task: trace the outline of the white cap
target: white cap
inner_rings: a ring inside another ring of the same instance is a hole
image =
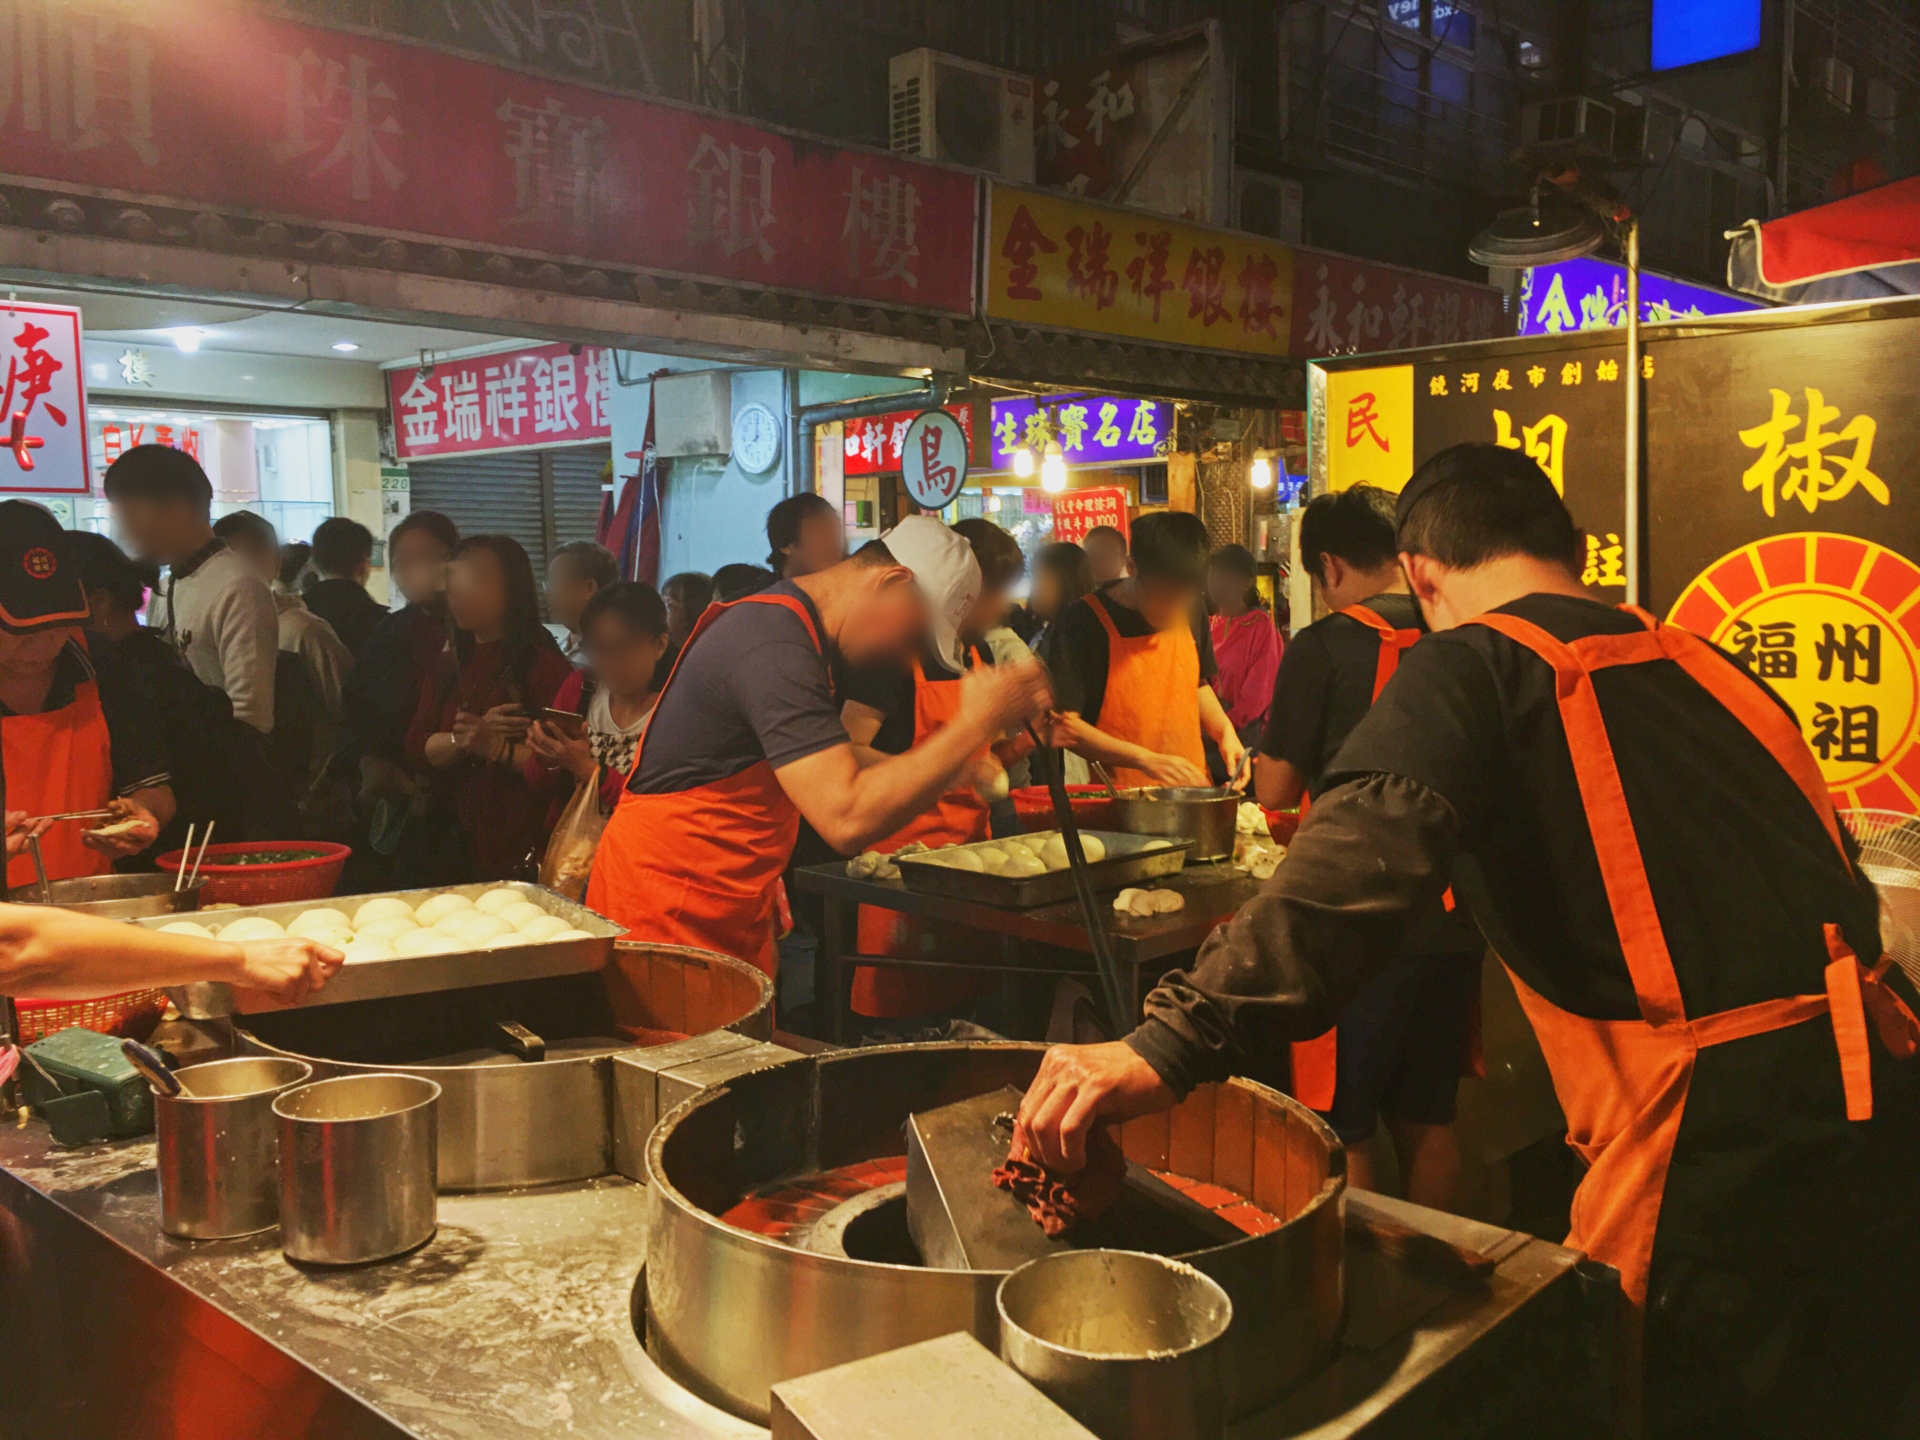
[[[932,515],[914,515],[879,537],[898,563],[912,570],[931,611],[934,650],[946,667],[957,675],[965,670],[964,651],[957,632],[982,590],[982,576],[969,542]]]

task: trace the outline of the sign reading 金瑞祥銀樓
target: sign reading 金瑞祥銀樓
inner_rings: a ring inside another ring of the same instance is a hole
[[[401,460],[609,439],[611,432],[612,357],[608,349],[555,344],[435,363],[430,369],[410,365],[389,372],[388,381],[397,455]]]
[[[1090,531],[1101,526],[1111,526],[1130,539],[1130,529],[1127,491],[1119,487],[1094,487],[1064,492],[1053,496],[1053,541],[1077,544],[1082,543]]]
[[[82,372],[82,320],[78,308],[12,301],[0,315],[0,357],[4,357],[4,407],[0,409],[0,492],[42,494],[84,494],[90,489],[89,443]]]
[[[169,6],[130,7],[108,24],[86,7],[35,4],[20,11],[36,42],[0,49],[0,92],[16,102],[0,132],[0,171],[100,192],[241,209],[256,217],[447,241],[778,290],[971,315],[977,196],[974,175],[883,153],[853,151],[695,109],[665,105],[344,30],[283,20],[209,0],[177,0]]]

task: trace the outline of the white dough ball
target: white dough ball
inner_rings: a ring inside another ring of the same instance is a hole
[[[397,951],[384,940],[378,939],[359,938],[344,946],[345,959],[348,964],[370,961],[385,960],[395,958]]]
[[[467,908],[453,910],[443,915],[434,922],[431,928],[439,933],[452,937],[456,936],[480,913],[473,909]]]
[[[1096,863],[1102,861],[1106,858],[1107,852],[1104,842],[1096,836],[1082,833],[1081,841],[1086,860],[1090,863]]]
[[[189,921],[176,921],[160,927],[161,933],[188,934],[204,938],[213,938],[214,932],[205,926]]]
[[[575,928],[569,928],[548,936],[543,943],[552,943],[562,941],[590,940],[596,938],[589,932]]]
[[[284,938],[287,932],[275,921],[263,917],[251,916],[235,920],[224,926],[220,934],[223,941],[230,943]]]
[[[474,901],[474,908],[485,914],[494,915],[511,905],[523,902],[526,898],[524,892],[515,889],[502,887],[485,892]]]
[[[572,928],[565,920],[557,916],[544,914],[534,919],[529,920],[519,927],[519,932],[523,937],[537,941],[544,941],[563,931]]]
[[[982,846],[972,852],[979,857],[984,873],[999,874],[1005,871],[1009,858],[1008,852],[993,846]]]
[[[354,926],[347,914],[340,909],[329,907],[319,907],[302,912],[287,928],[288,934],[293,935],[307,933],[313,929],[353,932]]]
[[[454,910],[474,908],[473,902],[465,896],[448,893],[432,896],[420,905],[414,913],[421,926],[430,926]]]
[[[941,853],[941,861],[951,868],[979,873],[985,873],[985,866],[979,854],[971,850],[954,849],[949,852]]]
[[[358,925],[355,931],[356,939],[390,942],[401,935],[421,928],[410,914],[396,914],[388,913],[366,921]]]
[[[449,920],[464,918],[465,922],[454,934],[467,946],[476,947],[504,935],[515,933],[514,928],[495,915],[483,914],[468,916],[466,912],[457,912],[456,916],[449,916]]]
[[[1064,840],[1062,836],[1056,834],[1047,840],[1041,852],[1040,857],[1047,870],[1054,871],[1068,868],[1069,862]]]
[[[1010,849],[1005,867],[1000,873],[1009,878],[1028,878],[1046,873],[1046,867],[1036,854],[1022,846]]]
[[[528,922],[546,916],[547,912],[541,906],[522,900],[495,912],[498,917],[516,929]]]
[[[397,937],[392,946],[395,956],[417,956],[454,953],[463,948],[453,938],[432,929],[417,929]]]
[[[515,947],[529,943],[528,938],[517,931],[511,931],[480,944],[479,948],[485,950],[497,950]]]
[[[391,917],[404,917],[411,921],[414,910],[403,900],[389,896],[368,900],[355,911],[352,922],[357,932],[364,929],[370,922]]]

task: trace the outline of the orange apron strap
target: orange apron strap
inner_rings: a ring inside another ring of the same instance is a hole
[[[1338,611],[1375,631],[1380,642],[1371,699],[1376,701],[1396,671],[1401,654],[1417,642],[1422,632],[1416,629],[1398,630],[1367,605],[1355,604]]]

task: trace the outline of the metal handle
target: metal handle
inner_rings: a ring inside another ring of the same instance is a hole
[[[156,1093],[169,1097],[178,1097],[183,1091],[183,1085],[168,1067],[164,1056],[158,1051],[128,1037],[121,1042],[122,1053],[128,1061],[148,1082]]]

